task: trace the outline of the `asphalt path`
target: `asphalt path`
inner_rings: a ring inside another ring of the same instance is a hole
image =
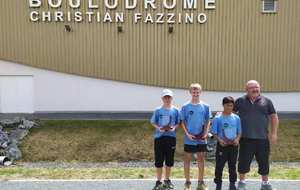
[[[154,180],[141,180],[137,179],[133,180],[119,180],[114,180],[16,180],[0,181],[0,189],[3,190],[151,190],[155,182]],[[271,183],[275,189],[280,190],[300,190],[300,180],[272,180]],[[257,180],[249,180],[247,183],[247,190],[260,190],[260,182]],[[183,190],[184,179],[178,179],[173,181],[175,186],[175,190]],[[213,190],[215,187],[212,181],[208,180],[206,182],[209,188],[209,190]],[[224,183],[223,190],[228,189],[228,182],[225,181]],[[196,181],[192,181],[192,185],[193,189],[196,189]]]

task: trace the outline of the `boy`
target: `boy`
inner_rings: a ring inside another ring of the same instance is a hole
[[[216,184],[216,190],[222,190],[222,173],[226,162],[228,162],[229,174],[229,182],[230,180],[229,190],[236,190],[235,181],[236,183],[237,177],[236,166],[238,151],[238,146],[241,135],[241,124],[239,116],[233,113],[232,113],[234,106],[234,99],[230,96],[224,97],[222,102],[223,106],[223,112],[215,116],[212,122],[212,126],[211,131],[213,135],[214,135],[218,142],[216,152],[216,159],[215,176],[214,181]]]
[[[165,89],[162,94],[162,99],[163,105],[155,110],[151,119],[151,124],[155,127],[154,142],[155,163],[157,179],[156,183],[153,189],[154,190],[169,189],[173,189],[174,187],[170,180],[171,167],[174,165],[174,156],[176,145],[176,129],[180,120],[179,113],[178,109],[172,105],[173,92],[171,90]],[[161,180],[162,180],[163,166],[165,161],[165,172],[164,185]]]
[[[186,180],[184,190],[191,190],[190,171],[190,163],[194,154],[197,154],[198,172],[198,183],[197,190],[208,190],[203,180],[204,176],[204,163],[205,153],[207,150],[207,142],[206,140],[208,133],[210,123],[211,113],[208,105],[200,101],[200,96],[202,88],[200,84],[196,83],[190,85],[190,89],[189,91],[191,95],[191,101],[187,103],[183,106],[181,110],[181,114],[182,126],[185,133],[184,142],[184,174]]]

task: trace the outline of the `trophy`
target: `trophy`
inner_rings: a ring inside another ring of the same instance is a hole
[[[193,136],[195,137],[192,139],[200,141],[203,140],[207,139],[205,138],[204,138],[204,124],[202,127],[202,131],[199,133]]]
[[[166,132],[167,131],[171,130],[172,129],[171,126],[171,120],[172,122],[171,116],[162,116],[162,121],[163,125],[160,129]]]
[[[223,139],[226,144],[229,145],[234,145],[234,139],[233,141],[230,137],[229,139],[228,136],[227,136],[224,128],[223,127],[222,131],[224,139]],[[229,127],[228,125],[226,122],[227,125],[225,125],[226,128]]]

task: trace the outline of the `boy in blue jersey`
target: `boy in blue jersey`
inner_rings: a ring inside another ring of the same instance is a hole
[[[229,177],[230,184],[229,186],[229,190],[236,190],[235,184],[237,180],[236,164],[237,160],[238,150],[238,146],[241,135],[241,122],[239,116],[233,113],[232,113],[234,106],[234,99],[230,96],[224,97],[222,103],[224,108],[223,112],[215,116],[212,122],[211,133],[215,136],[218,141],[216,152],[216,159],[215,176],[214,181],[216,184],[216,190],[222,190],[222,175],[224,166],[228,161]]]
[[[151,119],[151,124],[155,127],[154,142],[155,163],[157,179],[156,183],[153,190],[172,189],[175,187],[171,182],[170,178],[171,168],[174,164],[174,155],[176,147],[176,129],[180,121],[180,115],[178,109],[172,105],[173,92],[171,90],[165,89],[162,94],[162,99],[163,105],[155,110]],[[162,183],[162,179],[163,167],[165,161],[165,174],[164,183]]]
[[[200,96],[202,88],[200,84],[196,83],[191,85],[189,91],[191,95],[191,101],[187,103],[183,106],[181,110],[181,114],[182,126],[185,133],[184,142],[184,172],[186,180],[184,190],[191,190],[190,171],[190,163],[192,159],[193,154],[197,154],[198,172],[199,170],[198,179],[198,183],[197,190],[208,190],[203,180],[204,176],[204,165],[205,153],[207,150],[207,138],[210,122],[211,114],[209,106],[200,100]]]

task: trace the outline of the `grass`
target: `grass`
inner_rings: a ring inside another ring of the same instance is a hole
[[[272,147],[271,158],[272,160],[277,161],[300,161],[300,121],[298,120],[282,120],[280,124],[278,134],[278,143],[274,146]]]
[[[74,120],[68,121],[62,121],[50,120],[41,122],[41,128],[35,128],[31,130],[29,135],[24,140],[21,146],[21,150],[24,158],[20,161],[29,162],[45,161],[82,162],[97,162],[118,161],[122,162],[131,161],[153,161],[153,128],[148,121],[98,121],[94,120],[84,121],[78,121]],[[283,120],[280,124],[278,133],[279,137],[278,144],[272,147],[271,161],[300,161],[300,121],[292,120]],[[175,160],[181,161],[183,153],[183,131],[179,129],[177,135],[177,147],[175,156]]]
[[[101,168],[71,169],[44,169],[40,168],[32,169],[16,166],[18,167],[0,168],[0,180],[27,179],[145,179],[154,178],[155,174],[155,170],[152,168]],[[286,179],[293,180],[300,179],[300,168],[291,168],[280,166],[278,167],[272,167],[270,177],[273,179]],[[173,168],[172,173],[172,178],[184,178],[183,173],[183,168]],[[211,166],[205,168],[205,178],[212,179],[214,174],[214,168]],[[257,168],[255,168],[249,173],[248,177],[254,179],[258,179]],[[192,178],[197,178],[197,169],[193,167],[191,170],[191,174]],[[228,177],[228,173],[224,171],[224,179]]]

